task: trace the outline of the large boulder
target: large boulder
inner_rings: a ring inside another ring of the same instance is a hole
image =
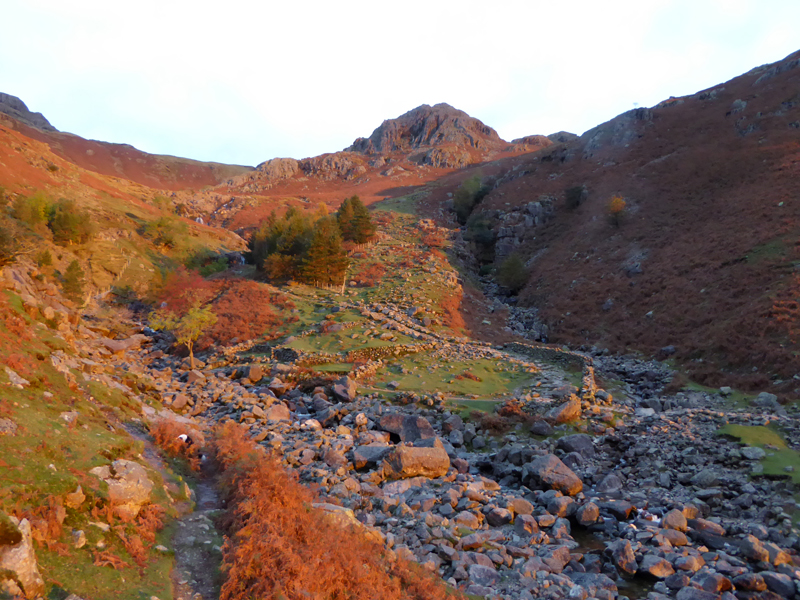
[[[357,386],[356,382],[346,375],[335,382],[332,388],[333,395],[342,402],[351,402],[356,399],[357,391]]]
[[[580,400],[573,396],[570,400],[552,409],[546,413],[545,417],[558,424],[566,423],[574,421],[580,418],[582,412]]]
[[[135,518],[143,506],[150,501],[150,496],[154,483],[148,478],[145,468],[135,462],[123,459],[117,459],[112,464],[93,468],[89,472],[107,483],[109,490],[109,501],[113,507],[116,514],[126,520]]]
[[[559,458],[552,454],[549,454],[538,458],[523,467],[523,483],[529,487],[533,486],[542,489],[554,489],[571,496],[578,494],[583,488],[583,484],[576,474],[563,463]]]
[[[0,514],[0,528],[4,532],[0,541],[0,592],[8,593],[13,597],[37,598],[43,595],[45,590],[44,582],[39,571],[32,543],[31,525],[26,518],[20,521],[13,517],[6,517]],[[3,571],[13,573],[13,579],[4,578]]]
[[[386,477],[392,479],[401,479],[420,476],[431,478],[444,476],[450,468],[450,461],[446,451],[440,440],[437,439],[433,447],[415,447],[403,445],[395,446],[383,461],[383,472]]]
[[[380,429],[394,435],[402,442],[406,443],[415,442],[419,440],[432,439],[437,437],[430,423],[423,417],[417,416],[405,415],[398,413],[383,415],[378,424]]]

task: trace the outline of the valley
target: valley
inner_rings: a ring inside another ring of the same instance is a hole
[[[714,88],[623,115],[580,136],[563,133],[504,142],[493,129],[448,105],[422,106],[382,125],[341,152],[299,160],[273,158],[253,168],[159,157],[54,131],[45,118],[1,95],[0,136],[0,253],[0,597],[79,599],[392,598],[767,599],[800,595],[797,483],[800,479],[800,361],[797,335],[798,159],[797,53]],[[349,226],[340,205],[356,195],[368,206],[368,240],[342,239]],[[261,234],[267,260],[253,261]],[[173,311],[172,322],[156,319],[156,310]]]

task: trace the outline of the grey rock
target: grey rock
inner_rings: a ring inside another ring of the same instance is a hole
[[[557,443],[557,448],[561,449],[568,453],[576,452],[587,458],[593,458],[596,454],[593,442],[591,437],[585,434],[574,434],[560,438]]]
[[[548,411],[545,416],[549,419],[558,424],[568,423],[576,420],[580,417],[582,412],[580,399],[573,399]]]
[[[531,483],[545,489],[554,489],[569,495],[575,495],[583,489],[583,484],[576,474],[554,455],[550,454],[538,458],[523,467],[523,482],[527,485]]]
[[[473,583],[478,585],[490,587],[497,584],[500,580],[500,575],[494,568],[478,564],[473,564],[468,567],[469,580]]]
[[[393,413],[382,416],[378,423],[380,429],[394,435],[400,441],[406,443],[426,439],[434,439],[436,435],[431,425],[424,417],[407,415],[397,413]]]
[[[44,582],[39,571],[35,553],[33,546],[31,525],[27,519],[18,520],[13,517],[8,517],[19,533],[15,538],[20,541],[9,545],[0,545],[0,571],[4,570],[11,571],[16,577],[18,584],[7,579],[0,580],[0,592],[5,591],[14,596],[22,596],[30,598],[36,598],[43,594],[45,590]]]
[[[622,573],[632,575],[636,573],[638,568],[632,546],[629,540],[625,539],[620,539],[609,546],[613,562]]]
[[[760,574],[769,590],[785,598],[792,598],[796,596],[796,589],[792,578],[785,574],[765,571]]]
[[[657,578],[663,579],[672,575],[676,572],[675,571],[669,561],[659,556],[652,554],[648,554],[643,558],[639,567],[639,573],[643,572]]]
[[[583,526],[588,526],[596,522],[599,517],[599,508],[594,502],[588,502],[579,508],[576,512],[576,518],[579,524]]]

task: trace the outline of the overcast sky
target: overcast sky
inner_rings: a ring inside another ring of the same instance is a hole
[[[651,106],[668,97],[694,93],[800,49],[800,0],[613,0],[454,2],[448,0],[259,2],[223,1],[3,0],[0,16],[0,90],[20,97],[34,111],[42,112],[56,128],[93,139],[130,144],[148,152],[251,165],[279,155],[300,158],[343,149],[359,136],[368,136],[384,119],[393,118],[421,104],[449,103],[495,128],[503,139],[567,130],[578,134],[635,106]]]

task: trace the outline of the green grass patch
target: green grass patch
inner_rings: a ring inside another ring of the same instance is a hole
[[[375,374],[374,383],[379,387],[385,387],[389,382],[396,381],[398,385],[398,391],[409,391],[419,393],[431,393],[440,391],[452,396],[465,397],[473,401],[478,400],[497,399],[520,388],[532,385],[537,381],[537,376],[512,363],[500,363],[487,359],[452,362],[439,362],[431,358],[428,353],[407,355]],[[464,376],[468,374],[479,380]]]
[[[349,373],[353,367],[353,363],[331,363],[327,364],[316,365],[312,367],[313,370],[324,373]]]
[[[775,476],[790,477],[795,484],[800,483],[800,453],[788,447],[780,433],[769,427],[763,426],[750,426],[727,424],[718,430],[717,433],[739,439],[742,443],[763,448],[767,454],[765,458],[760,461],[763,466],[763,474],[767,476]],[[786,471],[786,467],[793,467],[793,471]]]
[[[750,406],[750,402],[757,396],[751,394],[747,394],[738,390],[733,390],[731,396],[723,397],[727,406],[738,409],[744,409]],[[719,394],[719,388],[715,388],[704,386],[695,382],[690,381],[685,387],[686,390],[714,394]]]
[[[395,198],[391,198],[371,204],[371,208],[374,210],[391,212],[410,215],[416,215],[417,205],[418,200],[416,195],[408,195]]]

